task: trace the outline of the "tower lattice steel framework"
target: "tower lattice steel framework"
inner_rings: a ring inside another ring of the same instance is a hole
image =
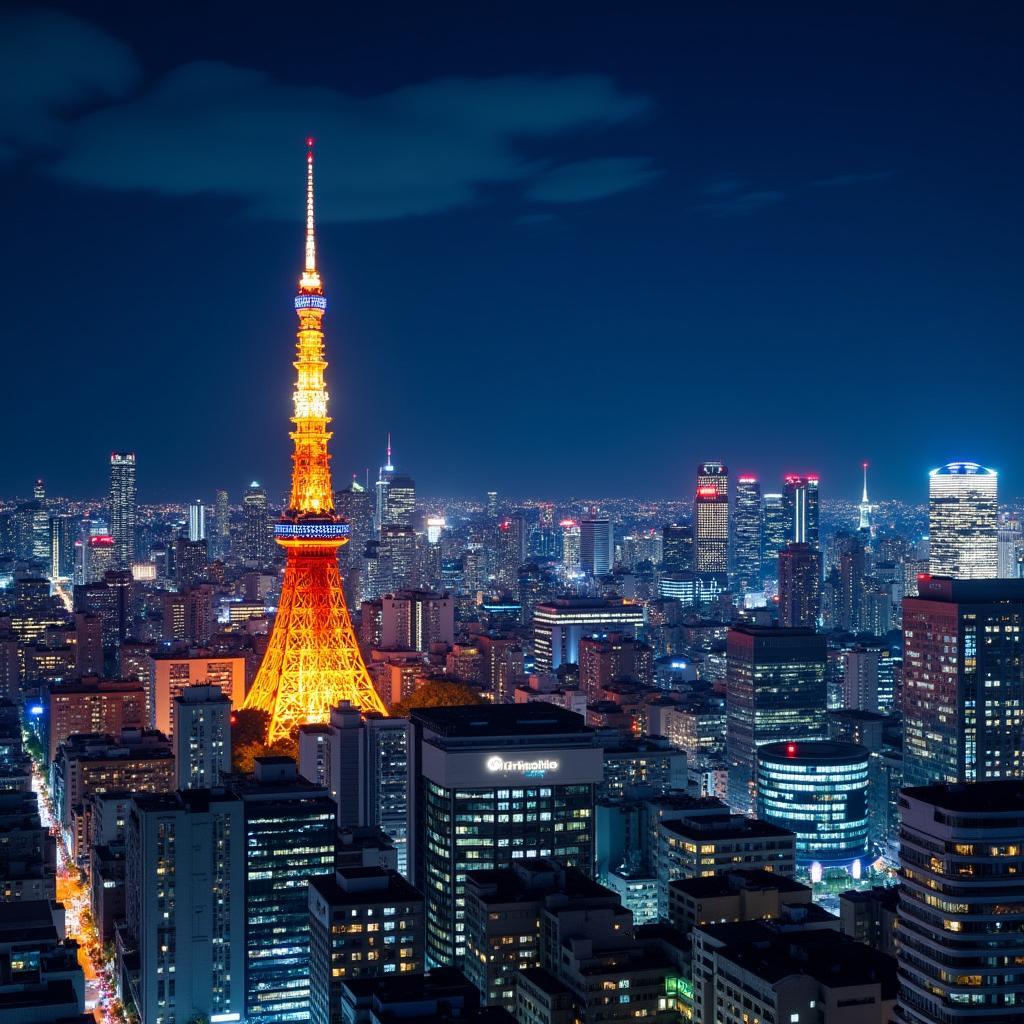
[[[305,267],[294,304],[299,319],[292,437],[294,443],[291,500],[275,526],[275,541],[286,550],[286,566],[277,616],[265,656],[243,707],[263,709],[271,715],[267,741],[289,736],[298,725],[328,721],[331,708],[346,699],[363,710],[386,713],[361,657],[345,600],[338,562],[338,549],[348,541],[349,527],[334,511],[328,449],[329,429],[322,321],[327,305],[316,263],[314,220],[313,139],[307,140]]]

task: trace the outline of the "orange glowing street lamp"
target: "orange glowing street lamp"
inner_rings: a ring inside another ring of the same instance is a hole
[[[267,742],[290,736],[299,725],[328,721],[331,708],[346,699],[365,711],[387,712],[370,679],[358,647],[345,600],[338,562],[338,549],[348,541],[350,527],[334,511],[328,449],[330,437],[322,323],[327,304],[317,267],[314,221],[313,139],[307,140],[307,173],[305,262],[294,304],[299,321],[292,423],[293,463],[290,501],[274,528],[276,542],[286,550],[286,567],[276,619],[265,656],[243,707],[263,709],[270,715]]]

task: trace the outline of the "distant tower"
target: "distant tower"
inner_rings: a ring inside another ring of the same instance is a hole
[[[193,541],[203,541],[207,539],[206,530],[206,511],[202,500],[197,498],[190,502],[188,508],[188,540]]]
[[[328,451],[329,438],[322,321],[326,306],[315,253],[312,139],[307,148],[307,194],[305,268],[294,303],[299,320],[292,439],[294,446],[291,498],[275,527],[275,540],[286,550],[286,567],[276,619],[264,659],[243,707],[265,709],[271,716],[267,739],[271,742],[290,735],[300,724],[329,721],[330,709],[347,699],[363,710],[387,713],[366,671],[346,606],[338,562],[338,549],[348,541],[349,528],[334,511]]]
[[[378,480],[375,485],[376,491],[376,506],[374,520],[374,529],[379,534],[383,523],[388,522],[388,504],[390,483],[395,474],[395,468],[392,462],[392,447],[390,431],[387,436],[386,463],[379,470]]]
[[[789,526],[789,543],[805,543],[814,548],[819,548],[819,479],[815,476],[787,475],[784,479],[783,506],[786,512]]]
[[[242,552],[244,561],[258,568],[265,568],[270,559],[270,551],[268,527],[268,500],[264,490],[257,481],[253,481],[247,489],[243,497],[243,519]]]
[[[136,494],[136,457],[134,452],[114,452],[110,458],[111,481],[110,488],[110,530],[115,542],[115,561],[122,566],[129,566],[135,560]]]
[[[873,526],[872,515],[874,511],[874,506],[870,503],[868,494],[867,477],[868,463],[864,462],[862,466],[863,472],[863,487],[862,498],[859,507],[859,530],[863,531],[867,533],[871,533]]]
[[[698,573],[724,573],[728,572],[729,525],[728,469],[720,462],[704,462],[698,468],[697,484],[694,502],[693,522],[694,538],[694,568]]]
[[[972,462],[954,462],[930,472],[929,505],[930,575],[964,579],[995,578],[998,572],[997,473]]]
[[[761,488],[757,478],[748,474],[737,478],[733,526],[733,546],[734,576],[737,589],[741,595],[760,586],[761,578],[761,548],[762,544],[761,513]]]

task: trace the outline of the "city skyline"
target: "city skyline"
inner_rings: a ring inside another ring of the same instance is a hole
[[[137,452],[142,500],[240,489],[254,476],[273,494],[285,490],[288,391],[276,378],[291,337],[284,310],[298,208],[289,198],[290,152],[307,133],[317,136],[327,166],[322,261],[336,287],[330,322],[337,482],[380,464],[387,431],[394,432],[396,464],[427,493],[689,494],[693,465],[710,457],[773,480],[794,469],[820,472],[825,495],[856,495],[859,462],[871,462],[873,495],[923,501],[925,473],[954,459],[972,459],[1000,470],[1007,495],[1024,468],[1012,444],[1013,373],[992,374],[1021,333],[1014,293],[1019,260],[999,213],[1016,209],[1019,152],[999,128],[1021,93],[1011,65],[1013,32],[997,18],[972,22],[976,35],[965,41],[954,18],[919,23],[790,15],[756,19],[757,31],[734,33],[730,19],[682,13],[546,13],[544,33],[527,32],[529,8],[479,21],[328,15],[313,47],[301,26],[253,17],[236,40],[227,7],[210,12],[211,43],[175,29],[157,33],[125,5],[110,4],[86,21],[52,7],[5,15],[3,43],[26,102],[0,120],[10,341],[38,333],[35,306],[14,300],[38,288],[38,267],[62,284],[48,308],[47,338],[57,370],[50,385],[39,381],[35,345],[8,344],[11,422],[34,422],[33,445],[13,446],[0,480],[2,494],[24,494],[40,474],[54,493],[103,494],[102,464],[112,450]],[[520,458],[523,444],[542,457],[553,424],[568,418],[582,431],[571,458]],[[93,400],[69,444],[67,385]],[[366,62],[358,47],[388,46],[389,60]],[[38,73],[14,59],[22,52],[42,53]],[[182,414],[182,387],[202,416]],[[928,409],[955,400],[956,417]],[[918,85],[905,83],[908,52]],[[301,32],[304,61],[290,56]]]

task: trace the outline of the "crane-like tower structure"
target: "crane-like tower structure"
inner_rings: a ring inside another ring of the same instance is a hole
[[[286,550],[286,567],[276,620],[262,664],[243,706],[269,712],[268,743],[290,735],[300,724],[329,721],[330,710],[344,699],[366,711],[387,712],[373,686],[361,655],[345,601],[338,561],[338,549],[348,541],[349,527],[334,511],[328,448],[330,437],[322,323],[327,304],[317,267],[314,216],[313,139],[307,139],[305,263],[294,305],[299,320],[292,422],[293,463],[290,501],[274,528],[275,541]]]

